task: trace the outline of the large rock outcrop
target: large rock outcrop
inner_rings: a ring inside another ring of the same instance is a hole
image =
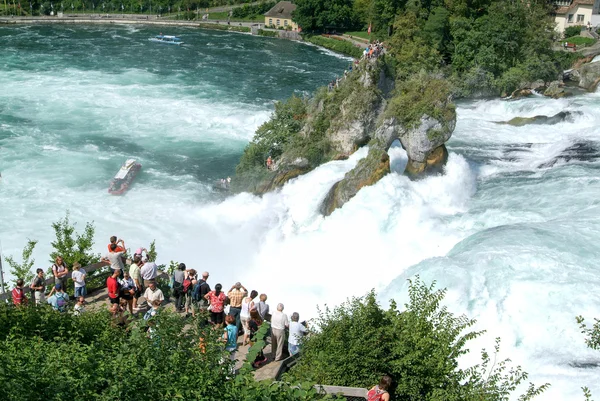
[[[367,157],[359,161],[356,167],[332,187],[322,204],[321,213],[328,215],[354,197],[362,187],[374,184],[391,171],[387,150],[397,138],[406,150],[409,160],[406,173],[412,177],[419,177],[440,171],[447,159],[447,152],[444,144],[450,137],[455,127],[456,117],[454,106],[450,101],[450,86],[443,78],[422,74],[410,80],[397,83],[387,74],[387,67],[382,59],[361,62],[360,67],[350,74],[334,90],[320,89],[312,99],[304,99],[304,111],[298,112],[299,107],[277,110],[270,125],[261,127],[243,157],[234,180],[234,188],[261,194],[278,188],[291,179],[307,172],[328,161],[347,158],[359,148],[368,144],[369,152]],[[270,171],[256,162],[263,151],[274,148],[284,148],[283,153],[274,156],[275,162]]]
[[[424,76],[420,82],[410,82],[404,86],[405,91],[400,90],[390,102],[390,109],[386,110],[384,118],[373,135],[368,156],[360,161],[354,169],[347,173],[343,179],[334,185],[321,205],[321,213],[328,215],[356,195],[361,188],[375,183],[389,172],[389,158],[386,152],[397,138],[408,154],[408,162],[405,173],[414,178],[441,171],[448,158],[447,150],[444,144],[451,136],[456,124],[456,116],[455,109],[448,96],[449,88],[444,86],[440,78]]]
[[[564,81],[576,83],[581,88],[588,91],[594,91],[600,81],[600,62],[586,62],[564,73],[563,77]]]

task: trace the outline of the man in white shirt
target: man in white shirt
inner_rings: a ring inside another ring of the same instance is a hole
[[[148,261],[147,257],[144,257],[142,260],[144,263],[140,271],[144,284],[143,282],[145,288],[148,288],[151,282],[155,281],[158,271],[156,263]]]
[[[283,304],[279,303],[277,307],[277,311],[272,314],[271,321],[271,341],[272,353],[275,357],[274,360],[279,361],[283,359],[283,348],[285,340],[285,330],[289,325],[289,321],[287,315],[283,313],[284,308]]]
[[[155,281],[150,281],[149,285],[144,294],[144,298],[146,299],[147,303],[149,306],[153,304],[153,301],[157,300],[161,302],[161,304],[164,300],[164,296],[162,291],[158,288],[157,287]]]
[[[299,323],[299,314],[295,311],[291,316],[291,322],[289,326],[289,330],[288,349],[290,353],[290,356],[297,354],[300,350],[299,343],[300,345],[300,340],[308,330],[303,324]]]
[[[74,293],[76,298],[87,295],[85,277],[86,279],[86,272],[77,261],[73,265],[73,271],[71,277],[74,283],[74,289],[75,289]]]

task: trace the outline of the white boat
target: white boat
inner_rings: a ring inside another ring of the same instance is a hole
[[[160,43],[169,44],[179,45],[183,44],[183,43],[180,38],[175,36],[169,35],[163,35],[161,34],[149,39],[149,41]]]
[[[141,164],[137,163],[135,159],[128,159],[122,166],[117,173],[111,182],[108,191],[110,194],[117,195],[122,195],[130,186],[137,173],[141,168]]]

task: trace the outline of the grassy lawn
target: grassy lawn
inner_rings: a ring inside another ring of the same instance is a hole
[[[361,38],[368,40],[372,37],[365,31],[356,31],[354,32],[345,32],[346,35],[348,35]]]
[[[598,40],[594,39],[580,36],[575,36],[562,40],[561,43],[565,43],[564,42],[576,44],[578,46],[586,46],[593,45]]]
[[[209,20],[227,21],[227,19],[229,14],[228,10],[223,12],[209,12]],[[258,17],[251,18],[247,17],[243,18],[239,18],[233,17],[231,19],[232,22],[236,21],[243,22],[257,22],[264,23],[265,19],[264,16],[256,16]],[[203,14],[205,13],[200,13],[200,18]]]

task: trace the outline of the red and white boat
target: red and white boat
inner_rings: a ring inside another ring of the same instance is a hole
[[[135,159],[128,159],[123,165],[115,176],[112,180],[109,187],[108,192],[113,195],[121,195],[130,187],[133,180],[141,168],[141,164],[137,163]]]

